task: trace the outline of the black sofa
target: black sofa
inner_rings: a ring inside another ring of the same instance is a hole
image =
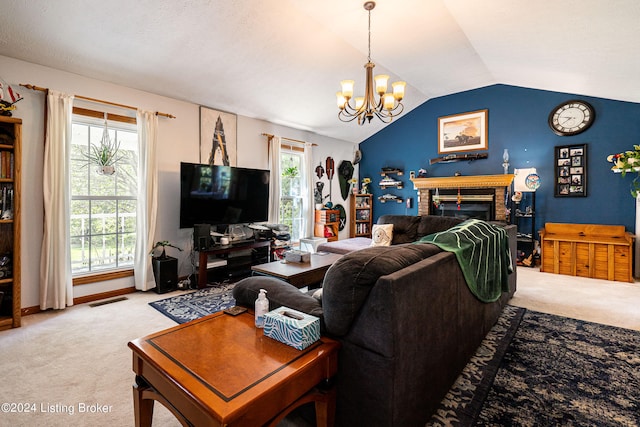
[[[238,304],[252,307],[260,288],[267,289],[271,310],[282,305],[320,316],[323,333],[339,340],[341,344],[337,382],[336,424],[343,426],[364,425],[387,426],[405,426],[424,425],[499,316],[504,306],[516,290],[515,256],[516,252],[516,226],[504,225],[508,235],[514,273],[509,274],[509,291],[503,293],[495,303],[483,303],[472,294],[468,287],[455,255],[430,244],[412,244],[422,236],[447,229],[463,221],[458,218],[425,216],[384,215],[377,222],[394,224],[393,245],[384,247],[368,247],[348,253],[331,267],[325,275],[321,301],[278,279],[265,277],[251,277],[239,282],[233,290]]]

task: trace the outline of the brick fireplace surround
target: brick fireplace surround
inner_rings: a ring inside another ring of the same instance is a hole
[[[435,190],[452,189],[458,190],[469,189],[493,189],[495,193],[494,201],[495,207],[494,218],[498,221],[506,221],[506,216],[505,195],[514,178],[514,174],[497,175],[461,176],[445,177],[423,178],[415,178],[411,179],[415,188],[418,192],[418,215],[428,215],[431,202],[431,195]]]

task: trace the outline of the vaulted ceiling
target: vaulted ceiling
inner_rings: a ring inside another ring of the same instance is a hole
[[[381,129],[382,123],[359,125],[339,122],[335,100],[340,80],[348,78],[356,80],[356,95],[364,91],[364,65],[367,60],[367,13],[363,8],[364,0],[189,0],[106,0],[0,0],[0,54],[66,71],[348,141],[359,142]],[[376,64],[375,73],[391,74],[391,80],[407,81],[406,112],[435,97],[498,83],[636,102],[640,101],[640,2],[636,0],[378,0],[372,15],[372,61]]]

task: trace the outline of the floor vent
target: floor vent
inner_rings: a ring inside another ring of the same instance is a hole
[[[90,307],[96,307],[104,305],[121,301],[129,299],[126,297],[117,297],[119,298],[115,298],[108,300],[101,301],[89,304]]]

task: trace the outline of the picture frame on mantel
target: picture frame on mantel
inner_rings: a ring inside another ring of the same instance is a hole
[[[474,111],[446,116],[438,117],[438,153],[443,154],[468,151],[488,150],[488,109]]]
[[[587,159],[587,144],[560,145],[555,147],[554,166],[555,174],[554,197],[587,197],[587,174],[588,170]]]
[[[237,118],[236,114],[221,111],[202,106],[200,106],[200,152],[199,162],[203,164],[229,166],[237,166]]]

